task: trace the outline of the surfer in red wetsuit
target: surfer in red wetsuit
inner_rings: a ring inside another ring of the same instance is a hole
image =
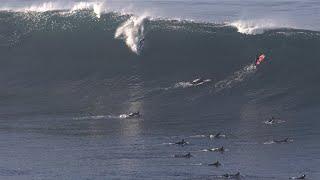
[[[262,54],[258,57],[257,58],[255,62],[255,64],[256,66],[261,64],[265,59],[266,56],[263,54]]]

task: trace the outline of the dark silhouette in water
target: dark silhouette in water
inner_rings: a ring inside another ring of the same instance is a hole
[[[128,114],[128,117],[132,118],[135,117],[140,117],[141,115],[139,111],[138,111],[136,112],[135,112]]]
[[[224,137],[226,136],[224,135],[220,132],[214,135],[211,135],[208,137],[212,138],[216,138],[218,139]]]
[[[222,165],[221,164],[219,161],[214,162],[216,163],[208,164],[208,166],[214,166],[218,167]]]
[[[276,122],[275,121],[276,119],[272,116],[268,121],[268,123],[272,124]]]
[[[219,148],[205,149],[204,150],[204,151],[217,152],[221,152],[222,154],[225,150],[225,148],[223,146]]]
[[[210,149],[209,151],[217,152],[221,152],[221,153],[225,151],[225,148],[223,146],[219,148]]]
[[[200,78],[196,79],[191,82],[193,85],[197,85],[204,82],[204,79],[203,78]]]
[[[306,175],[304,173],[302,176],[296,177],[292,177],[288,179],[305,179],[306,177]]]
[[[193,157],[190,152],[186,154],[182,154],[174,155],[175,158],[189,158]]]
[[[176,145],[180,145],[183,146],[189,144],[188,142],[183,139],[180,141],[175,143]]]
[[[274,140],[275,143],[288,143],[289,142],[289,138],[286,138],[282,140]]]
[[[240,178],[240,172],[235,173],[237,174],[227,174],[229,173],[222,175],[222,177],[227,178]]]
[[[141,51],[142,47],[143,49],[145,38],[142,38],[139,42],[139,48]]]

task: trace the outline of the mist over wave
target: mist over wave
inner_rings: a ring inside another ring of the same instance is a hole
[[[274,29],[277,29],[289,27],[289,26],[278,25],[272,22],[269,22],[264,20],[248,21],[240,20],[238,21],[232,22],[227,25],[229,25],[234,27],[237,28],[238,32],[240,33],[253,35],[265,33],[263,32]]]
[[[4,11],[23,12],[27,13],[30,12],[38,12],[59,11],[67,11],[72,12],[82,10],[93,10],[94,13],[99,17],[106,9],[105,1],[87,2],[83,1],[77,2],[68,2],[58,1],[56,2],[52,1],[48,1],[46,2],[30,3],[21,5],[19,6],[9,6],[3,5],[0,9],[0,10]]]

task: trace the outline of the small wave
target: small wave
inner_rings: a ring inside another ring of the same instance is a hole
[[[276,143],[272,140],[268,141],[267,141],[263,143],[263,144],[267,145]]]
[[[193,84],[189,82],[179,82],[175,84],[174,87],[175,88],[187,88],[193,86]]]
[[[289,140],[285,142],[281,141],[271,140],[264,142],[263,144],[267,145],[274,144],[282,144],[289,143],[293,142],[293,139],[289,139]]]
[[[120,39],[124,39],[126,44],[131,50],[133,52],[137,54],[139,54],[140,49],[139,48],[139,42],[143,39],[144,35],[144,21],[146,20],[147,16],[145,15],[141,16],[138,17],[134,16],[133,16],[126,21],[118,27],[115,33],[115,38]]]
[[[222,138],[226,138],[226,135],[222,134],[220,134],[217,138],[217,135],[215,134],[211,134],[210,133],[209,138],[212,139],[219,138],[217,139]]]
[[[107,119],[124,119],[128,118],[128,115],[126,114],[123,114],[119,115],[99,115],[87,116],[75,117],[72,119],[77,120],[92,120]]]
[[[223,151],[219,151],[219,148],[210,148],[208,149],[203,149],[199,151],[204,152],[218,152],[222,153],[226,151],[229,151],[229,149],[224,149]]]
[[[93,116],[89,116],[75,117],[72,119],[77,120],[87,120],[91,119],[96,120],[110,118],[112,118],[112,116],[108,115],[97,115]]]
[[[194,135],[190,136],[190,138],[206,138],[208,136],[204,135]]]
[[[167,90],[179,88],[186,88],[199,86],[205,84],[212,81],[210,80],[212,79],[205,79],[204,81],[197,84],[192,84],[194,83],[182,81],[177,83],[170,87],[164,88],[164,90]]]
[[[122,114],[118,116],[119,118],[124,119],[130,117],[126,114]]]
[[[164,145],[175,145],[175,143],[168,142],[166,143],[161,143]]]
[[[193,166],[202,166],[204,164],[200,163],[193,163],[189,165]]]
[[[188,137],[193,138],[211,138],[209,139],[220,138],[226,138],[226,135],[222,134],[219,135],[219,137],[215,137],[218,135],[216,134],[210,134],[208,135],[193,135]]]

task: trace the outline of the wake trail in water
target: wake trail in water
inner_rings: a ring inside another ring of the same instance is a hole
[[[230,76],[223,80],[219,81],[216,84],[215,82],[214,89],[210,91],[216,93],[217,93],[225,89],[231,88],[235,85],[243,81],[247,78],[252,74],[256,72],[257,68],[254,64],[250,64],[240,69],[242,70],[237,71]]]
[[[235,72],[230,76],[225,79],[219,81],[214,84],[213,88],[210,88],[210,93],[217,93],[226,89],[228,89],[243,81],[251,75],[255,73],[257,69],[256,65],[252,63],[243,67],[243,68]],[[204,84],[197,85],[199,84],[193,84],[189,82],[182,81],[177,83],[172,86],[164,88],[157,88],[152,90],[145,94],[149,94],[145,96],[144,97],[144,98],[153,94],[164,92],[176,89],[182,89],[200,86]],[[196,96],[191,99],[193,99],[201,97],[207,95],[207,93],[199,96]],[[203,81],[206,83],[211,82],[211,79],[207,79]],[[208,86],[203,86],[206,87]]]
[[[95,120],[110,119],[125,119],[129,117],[127,114],[122,114],[120,115],[100,115],[84,116],[74,117],[71,119],[76,120]]]

